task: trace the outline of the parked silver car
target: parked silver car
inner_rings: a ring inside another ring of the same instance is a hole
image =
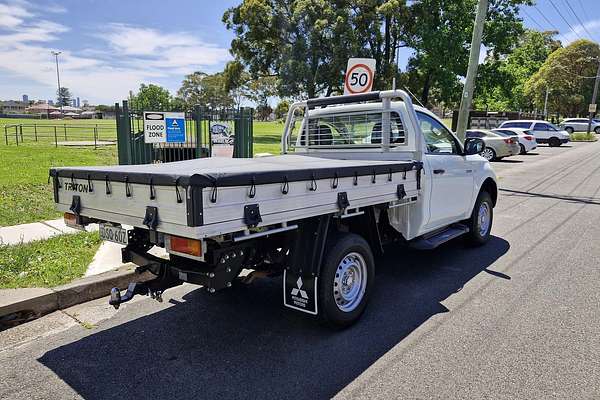
[[[485,147],[481,154],[485,158],[489,161],[502,159],[502,158],[510,156],[520,154],[520,147],[517,138],[503,136],[489,130],[479,129],[475,129],[471,130],[466,130],[466,138],[482,138],[485,144]]]
[[[569,133],[578,132],[587,132],[589,120],[588,118],[567,118],[562,121],[559,125],[560,128],[563,129]],[[593,119],[591,125],[591,131],[600,134],[600,120],[596,119]]]

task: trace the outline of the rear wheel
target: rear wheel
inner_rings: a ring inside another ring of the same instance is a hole
[[[596,134],[600,134],[600,126],[599,126],[595,128],[594,131]]]
[[[553,137],[549,139],[549,146],[552,147],[557,147],[561,145],[561,141],[557,138],[555,137]]]
[[[565,130],[566,131],[570,134],[572,134],[574,131],[575,130],[571,127],[566,127]]]
[[[523,144],[519,144],[520,148],[520,154],[524,155],[524,154],[528,153],[527,152],[524,145]]]
[[[321,321],[330,326],[339,328],[346,327],[357,321],[365,310],[374,280],[374,274],[375,268],[373,255],[368,244],[361,236],[354,234],[343,234],[334,236],[328,244],[329,249],[324,256],[318,287],[319,311],[319,317]]]
[[[491,161],[496,158],[496,154],[494,150],[493,149],[489,147],[485,147],[485,149],[481,152],[481,156],[483,156],[486,160]]]
[[[493,203],[490,194],[486,191],[481,191],[476,201],[470,218],[468,221],[469,231],[466,235],[466,238],[469,244],[476,245],[480,245],[484,244],[489,240],[493,219]]]

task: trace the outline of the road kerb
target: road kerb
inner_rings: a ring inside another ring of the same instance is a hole
[[[16,289],[0,289],[0,331],[2,327],[2,320],[10,320],[10,315],[15,315],[18,320],[20,315],[28,315],[27,320],[34,319],[54,311],[63,309],[109,295],[111,287],[117,287],[122,290],[127,288],[128,284],[133,281],[145,281],[150,279],[154,276],[149,273],[136,274],[134,265],[126,265],[120,269],[80,279],[72,283],[49,289],[34,288]]]

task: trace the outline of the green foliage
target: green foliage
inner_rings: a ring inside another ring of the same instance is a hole
[[[83,275],[101,243],[97,233],[79,233],[77,234],[56,236],[47,240],[37,241],[25,244],[15,245],[0,245],[0,288],[39,287],[52,287],[68,283]]]
[[[138,93],[130,97],[130,109],[157,111],[170,110],[171,100],[171,96],[168,90],[160,86],[152,84],[141,84]]]
[[[288,112],[290,105],[290,104],[287,100],[283,100],[279,102],[274,110],[275,118],[280,119],[285,118]]]
[[[525,83],[525,92],[532,100],[535,106],[539,109],[543,108],[546,90],[549,89],[548,106],[549,110],[568,116],[576,116],[587,112],[588,105],[591,101],[594,80],[585,78],[595,76],[600,56],[600,46],[596,43],[585,40],[578,40],[563,48],[558,49],[550,55],[538,71]]]
[[[597,138],[595,133],[590,131],[589,135],[587,132],[575,132],[570,135],[570,140],[574,142],[581,141],[588,142],[593,141],[597,141]]]
[[[72,96],[69,89],[65,87],[60,87],[57,91],[57,106],[70,106],[71,104]]]
[[[276,74],[278,78],[278,94],[283,97],[314,97],[319,94],[328,95],[342,91],[343,73],[348,58],[362,56],[376,58],[379,73],[377,87],[384,80],[384,76],[392,71],[391,62],[394,56],[394,46],[400,43],[400,33],[406,17],[405,0],[383,0],[341,1],[331,2],[323,0],[244,0],[241,4],[226,11],[222,19],[228,28],[234,31],[236,37],[231,44],[232,53],[247,66],[252,76]]]
[[[233,99],[226,87],[227,82],[225,73],[218,73],[210,75],[203,72],[198,71],[186,76],[177,94],[183,101],[188,108],[192,108],[197,105],[205,106],[215,108],[225,108],[233,106]]]
[[[424,0],[410,3],[405,0],[365,0],[355,1],[343,0],[332,2],[320,0],[244,0],[241,4],[226,11],[222,21],[237,35],[231,44],[232,52],[238,60],[247,65],[252,76],[277,75],[277,92],[280,97],[311,97],[341,93],[346,62],[351,57],[370,57],[376,60],[377,73],[374,89],[388,89],[396,70],[394,61],[396,47],[409,47],[415,50],[406,75],[399,78],[401,84],[406,84],[421,97],[422,102],[427,103],[431,92],[435,102],[456,103],[460,94],[459,76],[465,74],[473,25],[476,0]],[[529,4],[531,0],[491,0],[483,41],[489,50],[503,52],[510,47],[523,28],[518,16],[518,4]]]
[[[489,54],[484,63],[479,68],[474,103],[476,109],[505,110],[529,110],[533,108],[530,99],[525,95],[524,88],[526,82],[533,74],[537,72],[549,55],[562,45],[552,37],[558,33],[553,31],[543,32],[527,30],[519,38],[515,48],[505,55],[495,53]]]

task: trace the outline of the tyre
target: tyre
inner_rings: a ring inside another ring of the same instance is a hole
[[[565,130],[566,131],[570,134],[572,134],[574,131],[575,130],[571,127],[566,127]]]
[[[600,134],[600,126],[599,126],[595,128],[594,131],[596,134]]]
[[[520,148],[520,152],[519,154],[523,155],[527,153],[527,152],[524,145],[523,144],[519,144]]]
[[[328,249],[324,256],[318,285],[319,319],[326,325],[336,328],[343,328],[351,325],[357,321],[365,310],[374,281],[375,267],[373,254],[367,242],[359,235],[346,233],[334,236],[327,241]]]
[[[557,138],[555,137],[551,137],[548,142],[550,147],[559,147],[561,145],[561,141]]]
[[[484,157],[486,160],[491,161],[495,159],[496,158],[496,154],[494,150],[493,149],[489,147],[485,147],[483,151],[480,153],[482,157]]]
[[[473,209],[472,214],[467,223],[470,230],[466,235],[467,242],[472,245],[482,245],[489,241],[493,220],[493,203],[490,194],[486,191],[482,191],[478,196]]]

